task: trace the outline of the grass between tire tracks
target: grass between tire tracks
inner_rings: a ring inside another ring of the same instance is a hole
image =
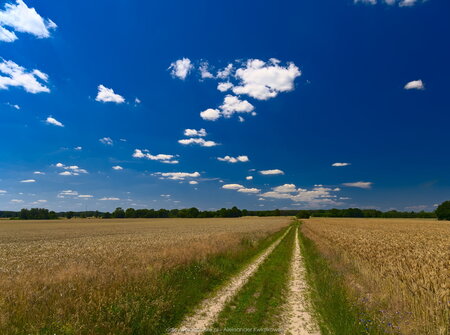
[[[350,299],[343,278],[338,272],[331,268],[329,263],[318,251],[313,241],[304,236],[299,228],[300,246],[304,261],[304,265],[306,269],[306,279],[310,289],[310,295],[311,301],[316,313],[322,335],[361,335],[359,334],[373,335],[386,334],[386,331],[381,330],[381,326],[376,324],[373,318],[365,311]]]
[[[280,319],[282,312],[282,307],[286,299],[287,287],[290,273],[289,269],[291,264],[294,249],[295,229],[296,225],[292,225],[292,229],[261,265],[257,271],[244,286],[232,301],[228,303],[224,310],[220,313],[218,321],[212,327],[213,329],[222,330],[228,334],[273,334],[278,333],[277,328],[280,324]],[[208,332],[204,334],[212,334]]]

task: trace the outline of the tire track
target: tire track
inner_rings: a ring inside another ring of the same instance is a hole
[[[305,271],[299,245],[298,228],[296,228],[296,232],[294,252],[291,273],[291,279],[289,285],[288,301],[285,307],[286,311],[284,317],[284,327],[286,335],[320,335],[320,331],[316,323],[309,312],[310,308],[306,297],[307,295],[307,284],[305,278]]]
[[[214,322],[226,304],[247,282],[265,260],[290,231],[291,227],[289,227],[283,235],[269,246],[257,259],[238,274],[230,280],[231,281],[211,297],[203,301],[199,309],[192,315],[188,317],[182,322],[180,326],[172,330],[169,334],[200,334],[206,331]]]

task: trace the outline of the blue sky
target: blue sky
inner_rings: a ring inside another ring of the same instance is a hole
[[[450,89],[449,2],[436,0],[381,0],[361,1],[343,0],[263,2],[259,1],[163,1],[91,1],[88,8],[78,2],[10,0],[0,2],[0,137],[0,209],[15,210],[25,207],[44,207],[57,210],[113,209],[118,206],[140,208],[181,208],[195,206],[202,209],[214,209],[236,205],[247,209],[356,207],[407,210],[432,210],[434,205],[450,198],[450,136]]]

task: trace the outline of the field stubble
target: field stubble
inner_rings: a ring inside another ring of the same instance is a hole
[[[289,218],[240,218],[236,219],[135,219],[113,220],[79,220],[43,222],[0,222],[0,320],[0,329],[4,334],[13,333],[26,329],[29,334],[50,332],[56,329],[64,333],[89,333],[94,325],[97,331],[108,333],[110,319],[122,313],[129,313],[117,319],[125,320],[123,325],[114,325],[114,329],[125,333],[130,331],[129,325],[140,311],[138,305],[134,314],[130,297],[144,295],[145,287],[156,285],[161,272],[215,255],[240,249],[243,239],[252,244],[289,224]],[[125,298],[127,304],[121,307],[121,303]]]
[[[431,220],[405,219],[383,219],[313,218],[305,221],[302,227],[303,233],[314,241],[318,247],[344,276],[351,292],[371,310],[375,312],[378,321],[385,324],[394,323],[391,330],[406,334],[449,335],[450,287],[450,223]]]

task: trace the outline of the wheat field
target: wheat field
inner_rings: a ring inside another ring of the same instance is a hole
[[[62,320],[68,324],[57,327],[64,333],[90,333],[89,329],[83,328],[85,324],[95,325],[96,329],[103,329],[101,322],[108,324],[109,320],[88,320],[96,315],[115,315],[116,311],[102,311],[113,303],[116,307],[124,296],[139,296],[142,286],[153,285],[161,271],[202,259],[225,251],[239,249],[242,240],[256,241],[288,225],[289,218],[249,218],[230,219],[121,219],[103,220],[85,219],[53,221],[32,221],[28,222],[0,221],[0,312],[0,333],[17,333],[25,323],[29,334],[45,333],[45,326]],[[126,332],[125,326],[115,325],[116,329]],[[133,305],[125,307],[132,314]]]
[[[302,232],[315,242],[319,249],[344,276],[348,287],[358,301],[372,311],[379,322],[386,324],[394,333],[405,334],[441,335],[449,334],[450,288],[450,223],[432,220],[410,219],[361,219],[339,218],[311,218],[302,225]]]

